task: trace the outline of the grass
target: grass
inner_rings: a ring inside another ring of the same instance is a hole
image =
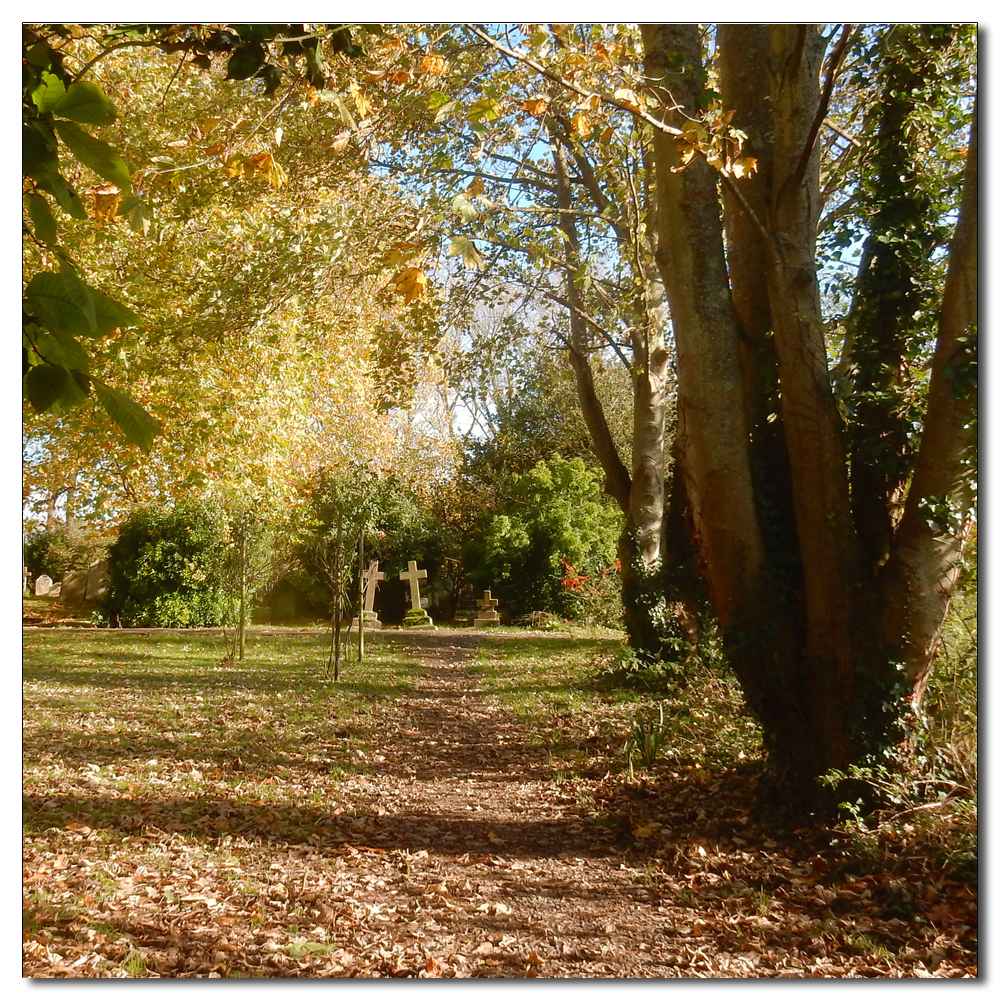
[[[367,736],[381,708],[408,689],[421,668],[413,657],[370,642],[364,664],[344,663],[339,684],[323,680],[328,641],[321,631],[277,635],[253,631],[251,647],[243,664],[221,665],[223,641],[216,632],[47,631],[24,636],[24,825],[27,833],[74,822],[103,831],[111,841],[157,818],[179,829],[205,822],[221,830],[240,822],[249,829],[270,823],[268,809],[286,799],[289,785],[295,789],[295,809],[285,811],[285,820],[303,826],[328,800],[328,782],[315,777],[363,773],[371,768]]]

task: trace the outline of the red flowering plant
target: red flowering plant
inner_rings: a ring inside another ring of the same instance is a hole
[[[576,620],[588,624],[616,628],[621,627],[622,611],[620,573],[620,559],[602,570],[593,578],[577,571],[567,558],[562,558],[563,575],[560,584],[562,589],[573,601],[577,611],[571,616]]]

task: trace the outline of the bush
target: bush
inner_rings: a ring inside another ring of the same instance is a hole
[[[462,555],[476,590],[489,589],[500,600],[502,609],[513,618],[539,610],[578,620],[585,611],[575,584],[600,578],[614,565],[621,518],[618,509],[602,495],[601,475],[577,458],[567,460],[557,456],[537,464],[530,472],[515,478],[510,497],[497,513],[487,516]],[[593,602],[613,605],[618,599],[610,592],[606,601],[601,594]],[[607,608],[599,613],[605,619],[610,618]],[[605,589],[614,591],[613,581]]]
[[[37,528],[27,533],[24,540],[23,555],[25,567],[30,577],[34,579],[43,574],[47,575],[54,580],[61,580],[69,573],[75,571],[86,572],[93,563],[105,558],[108,548],[108,539],[98,534],[83,529],[62,524],[58,524],[51,527]]]
[[[220,625],[224,620],[223,568],[226,549],[226,526],[222,512],[206,504],[189,503],[172,507],[156,507],[136,509],[121,527],[118,538],[109,551],[108,586],[100,614],[107,623],[129,627],[182,627]]]

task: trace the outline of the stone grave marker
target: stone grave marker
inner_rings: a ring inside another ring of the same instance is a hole
[[[409,560],[408,569],[399,575],[400,580],[408,582],[410,591],[410,610],[406,613],[402,624],[404,628],[423,629],[435,629],[432,619],[423,608],[419,590],[419,580],[427,578],[427,570],[418,568],[415,560]]]
[[[88,572],[85,600],[94,601],[104,596],[109,578],[107,570],[109,564],[105,561],[100,561],[91,565]]]
[[[52,579],[46,574],[41,574],[35,582],[34,592],[35,596],[46,596],[50,593],[53,583]]]
[[[53,597],[57,597],[61,595],[61,589],[62,585],[61,582],[54,582],[51,587],[49,591],[48,596]]]
[[[85,599],[87,578],[88,574],[82,571],[71,571],[63,577],[62,586],[62,596],[65,600],[72,601],[81,601]]]
[[[377,587],[379,582],[385,579],[385,574],[378,571],[379,561],[371,561],[364,575],[364,601],[362,613],[366,629],[381,628],[381,623],[374,609],[374,600]],[[356,617],[352,623],[355,627],[359,624]]]
[[[477,602],[480,609],[479,615],[474,619],[474,625],[479,626],[500,625],[499,613],[495,610],[499,603],[497,599],[492,598],[491,590],[485,590],[483,598]]]

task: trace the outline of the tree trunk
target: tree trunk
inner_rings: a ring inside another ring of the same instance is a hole
[[[658,197],[657,260],[667,294],[676,343],[678,384],[678,452],[699,550],[704,562],[711,599],[723,629],[754,586],[764,555],[756,520],[747,447],[748,432],[737,320],[729,292],[715,172],[700,158],[683,169],[674,138],[660,131],[653,136]],[[682,120],[675,105],[696,116],[699,96],[704,84],[697,24],[642,25],[647,74],[664,105],[663,121],[677,127]]]
[[[921,444],[904,510],[881,581],[885,637],[902,663],[915,706],[923,696],[957,576],[974,497],[978,396],[976,377],[978,335],[978,96],[969,141],[962,201],[951,248]]]

